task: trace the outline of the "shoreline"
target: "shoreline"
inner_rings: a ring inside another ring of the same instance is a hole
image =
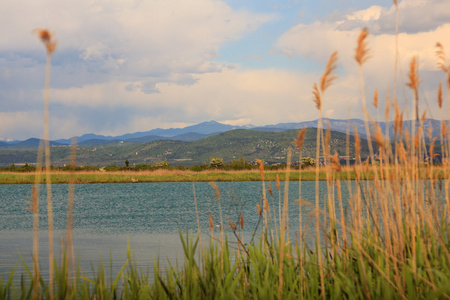
[[[251,181],[261,181],[261,176],[259,170],[232,171],[218,170],[213,170],[197,172],[190,171],[170,170],[157,170],[155,171],[147,171],[129,172],[125,171],[111,172],[76,172],[71,175],[75,178],[70,179],[71,173],[64,171],[55,171],[51,173],[51,184],[57,184],[59,183],[66,184],[70,182],[78,184],[101,183],[131,183],[154,182],[205,182],[214,181],[218,182]],[[36,173],[0,172],[0,184],[34,184]],[[275,171],[264,171],[264,181],[276,181],[278,176],[280,181],[284,181],[286,176],[286,170],[279,170]],[[315,181],[315,171],[306,170],[301,172],[302,181]],[[299,181],[299,172],[296,170],[290,172],[290,181]],[[348,175],[346,171],[338,173],[338,177],[343,180],[348,179]],[[324,170],[319,173],[319,180],[326,180],[326,171]],[[43,172],[39,183],[44,184],[46,180]],[[350,172],[350,179],[355,179],[354,172]]]
[[[241,170],[237,171],[219,170],[210,170],[197,172],[185,170],[155,170],[151,171],[113,171],[109,172],[101,171],[80,171],[73,173],[66,171],[51,171],[51,184],[59,184],[57,183],[65,184],[72,183],[79,184],[102,183],[131,183],[154,182],[211,182],[262,181],[261,175],[259,170]],[[28,173],[24,172],[0,172],[0,184],[34,184],[36,174],[33,172]],[[309,169],[300,171],[296,170],[290,170],[289,175],[290,181],[298,181],[300,173],[302,181],[316,181],[316,173],[314,169]],[[277,181],[277,174],[280,181],[285,181],[286,175],[286,170],[265,170],[263,174],[264,181]],[[332,172],[334,179],[345,180],[355,180],[356,176],[353,168],[344,168],[339,172]],[[374,172],[373,171],[358,175],[360,180],[369,180],[374,178]],[[437,167],[432,178],[437,179],[445,178],[445,174]],[[319,171],[319,180],[323,181],[327,180],[327,168],[324,168]],[[39,183],[45,184],[46,180],[44,172],[40,174],[41,178]],[[387,170],[379,171],[380,179],[388,177],[381,175]],[[430,179],[430,175],[422,173],[424,177],[420,179]],[[405,177],[405,174],[400,174],[400,178]],[[391,174],[394,171],[387,171]]]

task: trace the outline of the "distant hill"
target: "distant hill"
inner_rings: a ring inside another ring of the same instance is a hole
[[[205,122],[183,128],[160,129],[160,128],[144,132],[130,133],[118,136],[106,136],[94,134],[85,134],[77,138],[78,145],[99,145],[107,143],[113,143],[118,141],[136,143],[146,143],[159,140],[194,141],[199,140],[217,134],[230,131],[236,129],[249,129],[257,131],[272,132],[280,132],[287,130],[306,128],[314,128],[318,126],[317,120],[294,123],[283,123],[254,127],[252,125],[244,126],[233,126],[213,121]],[[323,123],[323,128],[327,128],[329,123],[331,130],[349,134],[354,135],[355,129],[362,138],[366,136],[365,126],[363,121],[358,119],[343,120],[339,119],[330,119],[324,118]],[[426,133],[430,127],[435,137],[440,133],[440,121],[430,119],[423,125]],[[33,146],[37,139],[31,139],[24,141],[0,142],[0,147],[15,146]],[[391,137],[393,137],[393,122],[378,122],[379,125],[384,133],[388,132]],[[51,142],[55,145],[71,145],[71,139],[60,139]],[[408,121],[404,121],[403,128],[409,128],[414,122]]]
[[[188,141],[193,141],[197,140],[202,139],[211,135],[212,134],[204,134],[193,132],[187,132],[189,133],[185,133],[172,137],[166,137],[154,135],[150,135],[137,138],[132,138],[124,140],[124,141],[132,143],[146,143],[159,140],[167,140]]]
[[[77,153],[77,165],[84,165],[101,166],[112,165],[123,166],[126,159],[132,164],[150,164],[161,161],[167,161],[172,165],[191,165],[209,163],[210,157],[219,157],[228,162],[241,157],[249,161],[259,158],[271,163],[286,163],[287,147],[292,147],[293,151],[292,161],[298,160],[298,153],[293,142],[297,135],[297,130],[286,130],[279,132],[272,132],[243,129],[237,129],[206,137],[195,141],[159,140],[146,143],[116,142],[94,145],[79,145]],[[11,149],[3,147],[0,151],[0,165],[9,165],[13,163],[34,163],[36,159],[36,148],[31,156],[30,150],[17,148]],[[307,128],[303,150],[303,156],[315,157],[316,134],[317,128]],[[336,151],[342,156],[346,155],[346,134],[340,132],[332,131],[331,136],[331,152]],[[68,164],[70,159],[70,147],[53,147],[52,152],[52,164],[56,166]],[[362,140],[362,155],[366,157],[368,153],[366,141]],[[350,149],[353,154],[353,137],[350,141],[351,145]]]
[[[78,142],[78,145],[98,145],[110,143],[120,142],[120,141],[116,139],[112,140],[98,139],[90,139],[86,140],[82,140],[81,142]]]
[[[218,132],[208,134],[204,134],[195,132],[187,132],[173,137],[171,138],[172,140],[183,141],[194,141],[202,139],[213,135],[218,134]]]
[[[136,143],[146,143],[158,140],[162,140],[167,139],[160,136],[153,135],[149,135],[147,136],[132,138],[126,140],[127,142]]]
[[[164,137],[172,137],[177,136],[188,133],[198,133],[208,135],[215,133],[223,132],[235,129],[244,128],[240,126],[235,126],[224,124],[214,121],[208,121],[210,122],[205,122],[183,128],[179,128],[161,129],[160,128],[151,130],[146,133],[154,135],[158,135]]]
[[[36,138],[31,138],[24,141],[18,142],[12,144],[8,144],[8,146],[19,147],[38,147],[41,140]],[[50,146],[59,146],[63,145],[63,144],[53,141],[51,141],[49,142]]]
[[[215,134],[239,128],[246,128],[248,127],[235,126],[224,124],[214,121],[208,121],[210,122],[205,122],[183,128],[176,128],[164,129],[158,128],[143,132],[129,133],[118,136],[107,136],[92,134],[93,133],[87,134],[77,137],[78,144],[82,144],[88,140],[96,141],[100,144],[105,143],[104,141],[115,141],[115,140],[139,143],[144,143],[157,140],[175,140],[188,141],[195,140]],[[71,144],[71,139],[60,139],[55,141],[57,143],[69,145]]]

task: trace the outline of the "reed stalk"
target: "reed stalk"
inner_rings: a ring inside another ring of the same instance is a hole
[[[29,203],[31,207],[30,208],[33,213],[33,282],[33,300],[39,299],[40,296],[39,281],[40,274],[39,269],[39,216],[40,194],[40,178],[42,173],[43,151],[43,140],[41,139],[39,144],[38,151],[36,167],[35,178],[35,182],[32,188],[32,202]]]
[[[320,231],[320,213],[319,202],[320,198],[319,187],[319,175],[320,153],[321,135],[323,134],[322,127],[322,114],[323,94],[336,78],[333,73],[336,68],[337,52],[334,52],[330,57],[324,73],[321,78],[320,91],[317,84],[314,84],[313,88],[314,102],[316,103],[316,107],[319,111],[319,116],[318,120],[316,144],[316,159],[315,163],[316,169],[315,192],[315,213],[314,211],[316,222],[316,250],[318,258],[321,290],[321,295],[322,299],[325,299],[325,290],[323,274],[321,250]]]
[[[46,49],[45,85],[44,92],[44,141],[45,163],[46,184],[47,196],[48,231],[49,245],[49,281],[50,299],[54,299],[54,267],[53,234],[53,209],[52,200],[51,177],[50,168],[51,170],[50,149],[49,126],[49,103],[50,83],[50,79],[51,57],[56,49],[57,42],[52,40],[52,35],[47,29],[36,29],[35,31],[43,43]]]
[[[197,223],[198,233],[200,248],[200,253],[199,251],[200,257],[203,257],[203,246],[201,237],[201,233],[199,216],[197,202],[196,192],[195,188],[195,184],[193,181],[193,193],[195,208]]]
[[[283,209],[281,222],[280,233],[280,254],[278,273],[279,273],[278,278],[278,299],[282,299],[283,295],[283,286],[285,283],[283,276],[284,270],[285,248],[285,244],[289,241],[289,235],[287,227],[288,227],[287,221],[288,211],[289,177],[290,173],[291,155],[291,148],[288,148],[287,155],[287,160],[286,179],[284,188]]]
[[[370,158],[373,163],[374,159],[374,153],[371,138],[369,123],[369,115],[366,103],[365,90],[363,71],[363,65],[369,58],[369,49],[367,48],[367,44],[366,39],[369,33],[366,28],[363,28],[358,38],[358,44],[356,50],[355,58],[359,66],[359,72],[361,96],[364,119],[365,126],[366,136],[368,143]]]
[[[74,214],[75,192],[75,175],[76,161],[77,141],[75,137],[71,140],[70,172],[68,188],[68,196],[67,219],[66,239],[65,252],[65,257],[67,265],[67,272],[66,276],[67,282],[66,284],[69,291],[76,290],[75,259],[73,240],[73,224]],[[74,279],[72,282],[69,280],[70,276]],[[70,296],[71,299],[71,293]]]
[[[302,169],[302,150],[306,132],[307,128],[302,128],[304,129],[298,131],[298,135],[295,141],[297,148],[299,152],[299,168],[298,189],[299,189],[298,193],[299,197],[298,196],[299,216],[299,230],[298,239],[299,251],[297,251],[300,265],[300,282],[304,282],[305,279],[304,274],[303,256],[302,254],[304,247],[303,243],[304,235],[303,231],[302,212],[302,205],[304,204],[302,199],[302,175],[301,177]],[[300,294],[303,294],[303,284],[301,284],[300,289]]]

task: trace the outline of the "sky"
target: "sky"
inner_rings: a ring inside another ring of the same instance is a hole
[[[450,0],[403,0],[398,2],[398,73],[395,72],[396,8],[392,0],[107,0],[39,0],[2,0],[0,14],[0,140],[20,140],[43,136],[45,66],[45,48],[32,29],[49,29],[59,44],[51,59],[50,102],[50,139],[59,139],[91,133],[113,136],[158,128],[178,128],[212,120],[233,125],[262,125],[315,120],[320,115],[314,104],[312,92],[314,83],[319,82],[329,58],[334,51],[338,52],[336,79],[323,96],[323,116],[336,119],[363,118],[359,69],[354,57],[358,34],[366,27],[370,34],[367,40],[371,58],[363,65],[364,90],[369,112],[373,118],[384,118],[386,101],[391,102],[395,94],[407,115],[411,115],[412,91],[406,86],[410,61],[416,56],[419,63],[420,88],[420,110],[430,118],[441,118],[437,100],[437,88],[441,80],[445,84],[445,73],[438,71],[435,45],[439,41],[450,54]],[[376,88],[379,95],[379,112],[371,103]],[[397,73],[397,91],[393,90]]]

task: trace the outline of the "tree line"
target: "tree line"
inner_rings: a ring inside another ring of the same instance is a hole
[[[250,170],[258,168],[257,163],[254,161],[248,162],[245,158],[234,159],[230,162],[224,162],[222,158],[216,157],[211,157],[209,163],[203,162],[203,165],[185,166],[171,166],[168,161],[156,162],[152,164],[139,164],[131,166],[129,161],[125,160],[123,165],[119,166],[115,165],[110,165],[102,167],[90,166],[77,166],[67,165],[58,167],[50,166],[50,169],[56,171],[106,171],[110,172],[117,171],[148,171],[160,169],[169,169],[199,171],[213,170],[217,169],[226,170]],[[17,167],[14,163],[9,166],[0,168],[0,171],[5,172],[36,172],[36,166],[27,163]],[[293,168],[299,168],[299,164],[302,168],[314,166],[315,160],[309,157],[302,158],[302,163],[297,163],[292,165]],[[265,168],[269,170],[285,169],[286,164],[277,164],[275,165],[265,165]]]

